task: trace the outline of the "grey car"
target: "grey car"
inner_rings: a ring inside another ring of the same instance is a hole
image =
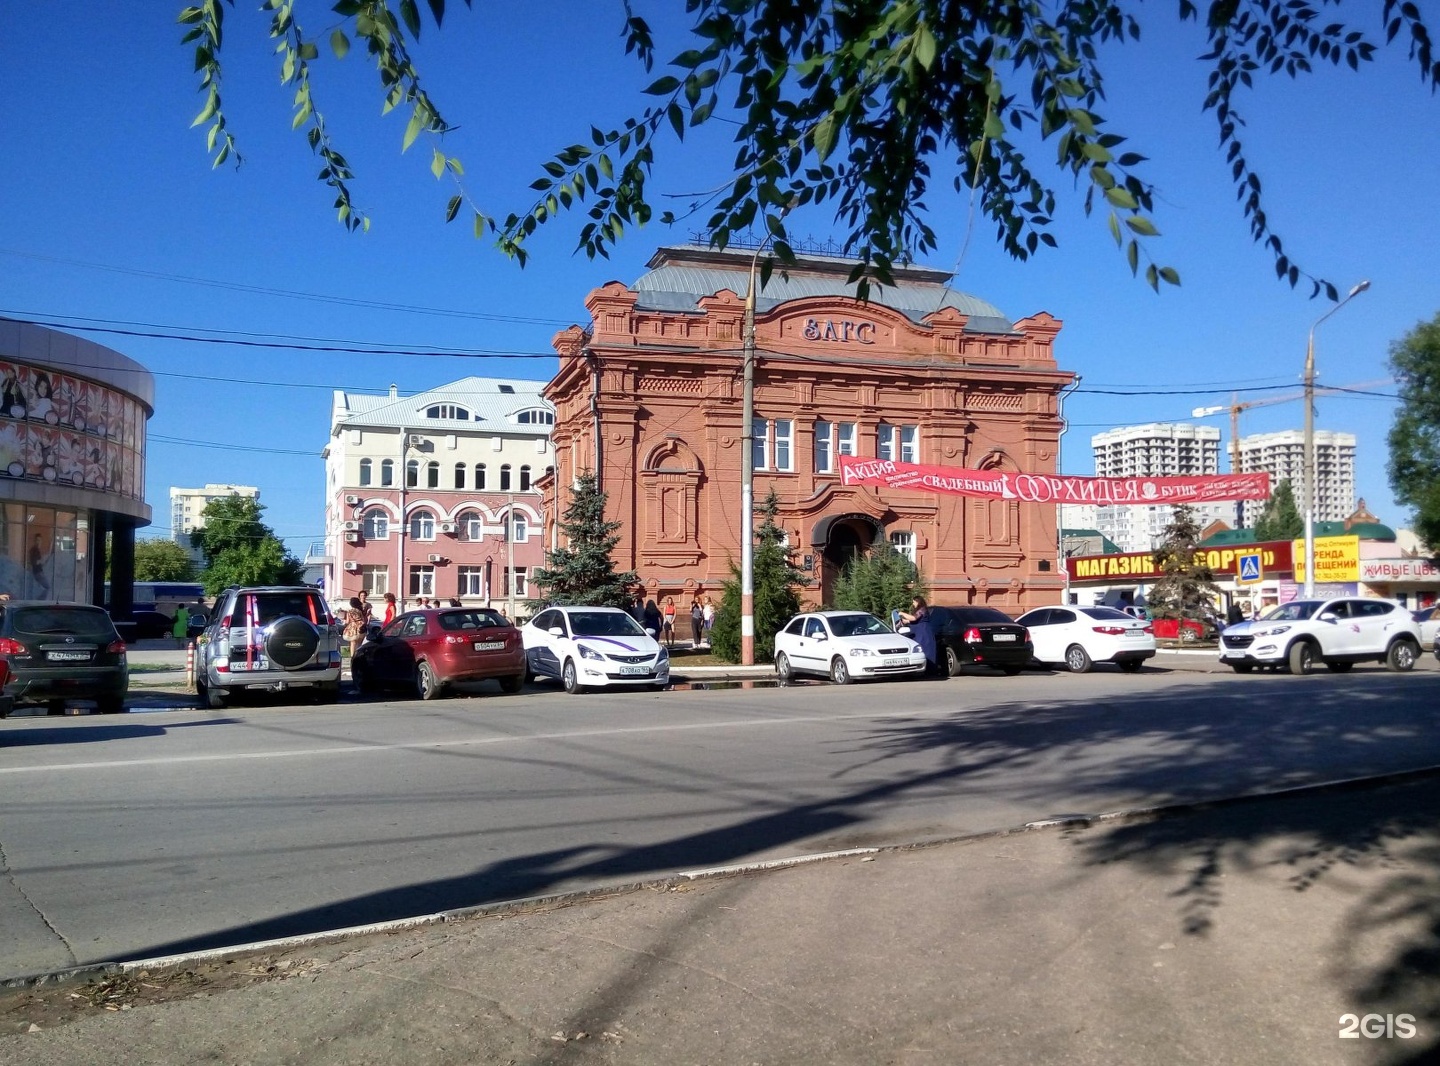
[[[0,605],[0,718],[6,717],[17,704],[45,704],[51,713],[62,713],[67,702],[73,699],[93,700],[101,713],[123,712],[128,685],[128,664],[126,648],[108,614],[99,607],[77,603],[11,601]]]
[[[222,708],[237,691],[283,692],[304,689],[319,702],[337,701],[341,669],[340,630],[320,590],[309,586],[264,586],[260,587],[231,587],[220,594],[197,647],[197,687],[202,703],[213,709]]]

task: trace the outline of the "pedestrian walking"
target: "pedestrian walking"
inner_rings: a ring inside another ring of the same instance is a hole
[[[693,638],[692,646],[698,648],[701,644],[703,632],[703,609],[698,598],[692,599],[690,618]]]
[[[388,592],[384,594],[385,607],[382,624],[387,627],[395,618],[397,611],[397,602],[394,594]]]
[[[715,606],[708,593],[701,596],[703,626],[702,630],[704,642],[708,648],[711,644],[712,638],[711,634],[714,626],[715,618]]]
[[[365,617],[359,597],[352,597],[349,603],[349,608],[346,612],[342,634],[345,640],[349,642],[352,661],[364,637],[364,627]]]

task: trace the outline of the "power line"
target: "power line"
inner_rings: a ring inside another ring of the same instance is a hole
[[[132,268],[95,263],[4,248],[0,248],[0,253],[40,261],[56,263],[135,276],[277,297],[416,314],[484,321],[542,325],[569,325],[569,321],[537,317],[529,317],[391,303],[365,299],[268,287]]]

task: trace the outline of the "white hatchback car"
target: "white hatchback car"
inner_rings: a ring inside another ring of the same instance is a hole
[[[625,686],[646,686],[659,689],[669,684],[670,662],[668,652],[624,610],[607,607],[562,606],[548,608],[537,613],[521,630],[526,659],[527,679],[550,678],[558,679],[569,693],[579,693],[590,687]]]
[[[1113,662],[1122,670],[1129,672],[1139,671],[1145,660],[1156,655],[1156,644],[1151,624],[1111,607],[1058,606],[1033,609],[1015,620],[1029,630],[1036,661],[1049,664],[1063,664],[1072,672],[1080,673],[1089,671],[1095,663]]]
[[[886,624],[868,613],[853,611],[829,611],[800,614],[794,617],[774,636],[776,672],[781,681],[787,681],[797,674],[813,674],[827,677],[836,684],[846,684],[855,679],[891,676],[918,676],[926,671],[926,659],[919,645],[908,637],[897,634]]]

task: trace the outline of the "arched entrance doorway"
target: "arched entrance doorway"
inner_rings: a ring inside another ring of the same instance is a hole
[[[821,599],[826,605],[830,602],[835,582],[846,566],[856,557],[868,552],[876,537],[883,534],[883,528],[878,521],[868,515],[852,513],[822,517],[815,525],[812,536],[812,544],[819,552],[821,565],[819,574]]]

